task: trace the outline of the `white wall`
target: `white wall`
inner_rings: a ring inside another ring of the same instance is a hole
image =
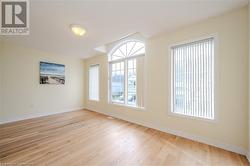
[[[32,49],[11,45],[4,43],[1,48],[2,84],[2,90],[1,94],[2,98],[1,123],[5,122],[19,120],[21,119],[68,111],[78,109],[83,107],[83,79],[84,75],[83,70],[83,61],[79,59],[56,55]],[[39,85],[39,61],[53,62],[54,63],[65,64],[66,68],[65,70],[66,80],[65,85]]]
[[[148,40],[146,47],[146,89],[146,110],[135,110],[131,108],[109,104],[108,101],[108,64],[106,55],[101,55],[85,60],[85,69],[86,73],[85,78],[86,87],[85,100],[85,106],[90,109],[131,121],[194,139],[195,139],[240,153],[245,153],[248,146],[248,54],[248,12],[246,7],[242,9],[186,27],[173,32],[156,37]],[[205,121],[173,116],[168,115],[170,95],[169,86],[170,82],[169,71],[169,56],[168,47],[172,44],[202,37],[211,34],[216,34],[218,38],[218,52],[216,59],[219,67],[215,71],[217,76],[216,81],[217,88],[216,88],[218,107],[216,107],[216,113],[218,113],[218,121],[213,123]],[[87,99],[88,78],[87,73],[88,65],[99,63],[101,68],[100,102],[92,102]]]

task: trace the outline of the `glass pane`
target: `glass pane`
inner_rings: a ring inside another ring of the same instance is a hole
[[[137,42],[134,47],[130,54],[130,56],[136,56],[134,55],[144,54],[145,52],[145,47],[143,43],[139,42]]]
[[[111,68],[112,73],[111,86],[111,100],[115,102],[124,103],[124,62],[117,62],[119,63],[112,64],[112,70]]]
[[[133,56],[138,55],[144,54],[145,52],[145,47],[141,47],[138,51],[133,54]]]
[[[112,60],[115,60],[124,58],[124,56],[118,48],[112,55]]]
[[[126,57],[127,53],[127,44],[122,45],[121,47],[119,47],[120,51],[124,57],[124,54]]]
[[[137,106],[136,105],[136,59],[130,59],[132,60],[128,60],[128,92],[127,101],[129,105]]]
[[[125,43],[119,47],[110,55],[112,57],[109,57],[109,62],[110,60],[112,61],[128,57],[133,56],[140,55],[145,53],[145,47],[144,43],[136,41],[130,41]]]
[[[127,56],[131,56],[130,55],[132,52],[136,43],[137,42],[128,42],[127,45]]]

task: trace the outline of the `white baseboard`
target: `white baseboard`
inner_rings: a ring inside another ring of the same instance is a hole
[[[158,126],[154,124],[149,122],[141,121],[130,119],[117,115],[110,113],[92,109],[90,108],[86,108],[86,109],[106,115],[114,117],[120,119],[143,126],[161,131],[192,140],[210,145],[220,148],[230,151],[240,154],[245,155],[249,161],[250,163],[250,150],[249,153],[246,149],[233,145],[227,144],[213,140],[200,136],[195,135],[175,130],[160,126]],[[38,114],[26,115],[21,117],[6,119],[0,121],[0,124],[2,124],[19,121],[29,119],[45,116],[57,114],[74,111],[84,109],[84,107],[78,107],[80,108],[67,109],[54,112],[36,113]]]
[[[40,117],[51,115],[63,113],[68,112],[84,109],[84,107],[79,107],[77,108],[67,109],[55,111],[53,112],[45,112],[35,113],[27,115],[24,115],[20,117],[21,116],[12,118],[1,119],[0,124],[4,124],[18,121],[30,119]]]
[[[246,156],[250,164],[250,150],[248,151]]]
[[[228,144],[214,140],[210,139],[200,136],[192,134],[187,133],[185,132],[179,131],[172,129],[167,128],[162,126],[158,126],[154,124],[149,122],[145,122],[134,119],[134,120],[122,117],[121,116],[106,112],[97,110],[94,110],[90,108],[85,108],[91,111],[97,112],[103,114],[114,117],[120,119],[130,122],[140,125],[150,128],[158,130],[164,132],[172,134],[178,136],[182,137],[199,142],[217,147],[223,149],[233,152],[247,156],[249,160],[249,154],[247,155],[247,150],[241,147],[240,147],[233,145]]]

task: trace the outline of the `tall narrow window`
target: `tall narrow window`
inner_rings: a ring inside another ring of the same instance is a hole
[[[125,77],[124,68],[124,62],[115,62],[117,63],[113,63],[111,67],[111,95],[112,101],[122,103],[124,103],[124,75]]]
[[[119,44],[110,52],[109,57],[109,69],[110,67],[109,74],[110,79],[109,81],[110,89],[109,94],[110,92],[110,102],[115,103],[123,104],[131,106],[140,107],[144,107],[143,96],[143,90],[144,92],[143,84],[144,82],[143,77],[143,73],[144,63],[143,58],[145,54],[145,47],[144,43],[136,40],[126,41],[121,44]]]
[[[89,67],[89,100],[92,100],[99,101],[99,65],[93,65]]]
[[[127,73],[128,77],[128,84],[127,82],[128,86],[127,95],[128,99],[127,100],[129,105],[136,105],[136,91],[137,93],[136,86],[136,59],[131,59],[129,60],[128,61],[128,70],[127,68],[128,75]]]
[[[171,49],[171,88],[171,112],[184,115],[208,119],[214,119],[214,38],[209,38],[207,39],[201,40],[190,43],[173,46]]]

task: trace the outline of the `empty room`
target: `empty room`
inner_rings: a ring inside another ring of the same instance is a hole
[[[167,0],[163,1],[153,0],[124,1],[98,0],[91,1],[81,0],[0,0],[0,166],[197,166],[250,166],[250,2],[246,0]]]

